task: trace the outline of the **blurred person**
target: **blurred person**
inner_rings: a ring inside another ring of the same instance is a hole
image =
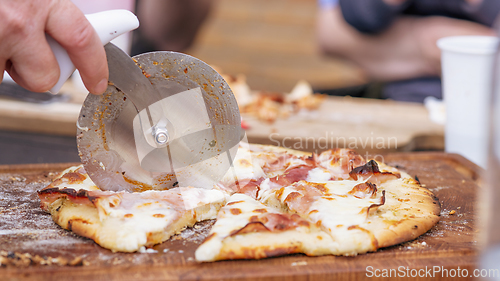
[[[136,13],[140,21],[140,27],[134,33],[131,54],[134,55],[141,53],[153,51],[172,51],[183,52],[191,46],[201,26],[208,16],[215,0],[137,0],[136,5]]]
[[[70,0],[0,0],[0,82],[3,77],[5,69],[20,86],[32,91],[41,92],[49,90],[59,79],[59,66],[45,38],[45,34],[50,35],[66,50],[75,66],[80,72],[86,88],[93,94],[101,94],[106,90],[108,82],[108,68],[104,49],[97,34],[84,15]]]
[[[317,30],[320,48],[325,54],[343,57],[359,65],[366,73],[371,80],[386,82],[381,94],[383,98],[418,102],[422,102],[427,95],[441,98],[441,86],[439,77],[441,73],[440,51],[436,44],[439,38],[450,36],[469,35],[495,35],[492,26],[500,9],[500,1],[496,0],[320,0]]]

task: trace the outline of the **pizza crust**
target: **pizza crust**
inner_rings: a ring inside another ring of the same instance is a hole
[[[97,238],[96,234],[99,229],[99,219],[97,209],[91,207],[86,205],[78,205],[73,203],[65,198],[60,198],[48,207],[54,221],[63,228],[73,232],[81,236],[89,238],[95,241]]]
[[[271,145],[253,144],[249,144],[248,146],[250,150],[254,151],[255,152],[259,152],[280,153],[286,153],[299,157],[307,157],[312,156],[312,153],[308,152],[301,151],[288,148],[275,146]]]
[[[426,232],[440,220],[440,204],[438,199],[428,190],[420,186],[418,182],[413,179],[409,175],[403,174],[404,175],[400,182],[391,183],[389,187],[385,187],[386,193],[386,205],[379,207],[379,213],[392,214],[396,209],[396,213],[393,217],[386,215],[383,220],[370,220],[371,224],[366,228],[374,234],[378,242],[379,248],[391,246],[414,239]]]

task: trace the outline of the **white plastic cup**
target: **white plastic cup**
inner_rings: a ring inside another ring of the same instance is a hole
[[[445,143],[445,151],[451,153],[458,153],[482,167],[486,167],[487,161],[488,117],[488,108],[492,87],[492,74],[494,58],[498,43],[498,38],[490,36],[456,36],[441,38],[436,42],[441,51],[442,79],[443,97],[446,108]]]

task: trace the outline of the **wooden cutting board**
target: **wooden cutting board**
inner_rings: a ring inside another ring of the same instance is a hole
[[[243,120],[249,124],[249,128],[246,132],[249,142],[254,143],[278,145],[305,151],[316,152],[337,147],[348,147],[358,150],[362,155],[366,152],[374,154],[385,152],[424,150],[444,150],[444,127],[431,121],[427,110],[422,104],[396,101],[344,97],[328,96],[317,110],[307,111],[302,111],[287,118],[281,118],[271,123],[259,120],[243,113]],[[0,130],[17,131],[55,135],[76,136],[76,122],[82,104],[74,103],[57,103],[42,105],[10,100],[0,99]]]
[[[424,150],[444,150],[444,126],[431,121],[427,110],[424,105],[417,103],[347,97],[328,96],[317,110],[308,111],[304,110],[291,115],[287,118],[280,118],[271,123],[259,120],[246,114],[242,114],[243,119],[250,127],[246,131],[249,142],[254,143],[277,145],[304,151],[317,152],[339,147],[344,147],[355,149],[362,154],[368,153],[372,154],[407,151]]]
[[[416,270],[437,267],[450,270],[465,269],[471,274],[475,268],[477,256],[476,241],[476,217],[474,213],[480,168],[458,155],[439,153],[400,153],[387,155],[383,158],[388,164],[396,166],[416,177],[438,197],[442,208],[440,222],[427,233],[413,241],[355,257],[333,256],[309,257],[299,254],[260,260],[242,260],[198,264],[194,259],[194,252],[211,227],[211,222],[205,222],[186,230],[172,239],[154,247],[154,253],[113,253],[100,247],[90,240],[82,238],[62,229],[53,223],[49,215],[41,210],[36,192],[46,186],[55,174],[71,164],[50,164],[7,166],[0,166],[0,256],[5,264],[19,261],[18,257],[28,254],[48,262],[74,261],[76,257],[82,260],[77,266],[43,265],[38,264],[0,266],[0,280],[198,280],[341,280],[368,279],[377,270],[391,270],[395,272],[416,273]]]

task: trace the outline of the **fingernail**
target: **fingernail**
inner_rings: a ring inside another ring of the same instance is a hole
[[[98,95],[103,94],[106,90],[108,85],[108,81],[107,79],[103,79],[96,85],[92,94]]]

